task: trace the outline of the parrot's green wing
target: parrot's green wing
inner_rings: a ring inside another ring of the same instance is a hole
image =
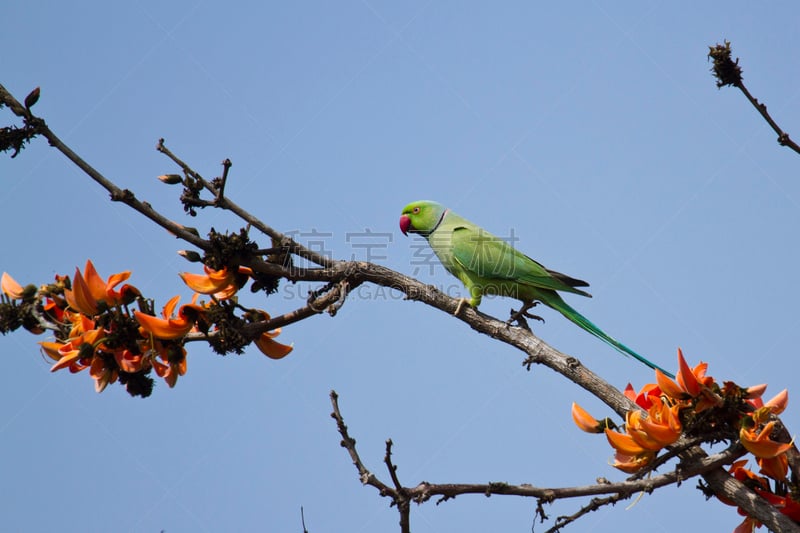
[[[429,238],[432,247],[445,259],[448,270],[460,278],[470,290],[473,301],[480,302],[480,294],[473,293],[473,287],[480,292],[485,288],[486,281],[502,282],[501,287],[526,286],[530,289],[512,294],[500,291],[501,295],[517,297],[521,294],[525,299],[538,301],[556,310],[578,326],[607,343],[622,353],[633,357],[652,368],[660,370],[672,378],[672,375],[610,336],[566,303],[556,291],[562,291],[589,296],[586,292],[575,287],[587,287],[588,283],[548,269],[495,236],[461,217],[445,214],[438,227]],[[483,278],[476,283],[470,276]],[[437,230],[442,232],[441,240],[437,239]],[[459,270],[469,274],[465,276],[460,275]]]
[[[589,296],[590,294],[577,288],[589,285],[585,282],[545,268],[539,263],[515,249],[504,241],[477,226],[462,224],[453,229],[452,238],[452,258],[464,269],[487,279],[509,280],[539,288],[557,291],[564,291]]]

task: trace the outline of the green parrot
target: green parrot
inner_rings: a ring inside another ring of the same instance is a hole
[[[622,353],[631,356],[651,368],[660,370],[668,376],[672,375],[607,334],[569,305],[559,295],[558,291],[592,297],[579,287],[589,287],[586,282],[546,268],[497,237],[446,208],[440,204],[432,201],[418,201],[408,204],[403,210],[399,222],[401,231],[406,235],[410,232],[423,235],[445,268],[462,282],[469,292],[471,298],[462,300],[454,314],[459,313],[465,303],[477,309],[484,294],[512,297],[523,302],[523,307],[513,314],[509,322],[518,321],[525,325],[524,317],[542,319],[526,312],[539,302],[558,311],[569,320]]]

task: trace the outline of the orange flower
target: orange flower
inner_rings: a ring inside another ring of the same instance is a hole
[[[746,389],[745,396],[746,399],[756,399],[761,398],[767,387],[767,384],[761,384],[759,385],[751,386]]]
[[[657,397],[651,399],[653,404],[648,411],[648,416],[644,417],[642,411],[629,411],[626,417],[626,427],[629,434],[646,448],[656,450],[672,444],[680,438],[682,429],[678,413],[678,404],[671,406]]]
[[[657,384],[645,384],[637,395],[634,390],[632,385],[629,382],[628,384],[623,392],[626,397],[644,409],[649,409],[652,404],[651,397],[661,397],[662,392]]]
[[[260,351],[272,359],[281,359],[290,353],[293,349],[293,345],[284,345],[272,339],[276,338],[280,333],[282,329],[278,328],[264,333],[254,341],[254,342]],[[266,321],[270,320],[270,315],[264,311],[260,311]]]
[[[702,391],[702,377],[704,377],[707,369],[707,363],[701,363],[697,365],[694,370],[689,367],[682,354],[682,350],[678,347],[678,353],[679,371],[677,377],[677,382],[681,387],[685,391],[693,398],[699,396]]]
[[[572,418],[576,425],[583,431],[590,433],[603,433],[605,429],[613,425],[613,423],[607,418],[602,421],[597,420],[576,403],[573,402],[572,407]]]
[[[63,343],[42,341],[43,342],[39,342],[42,352],[49,357],[54,361],[60,361],[61,355],[59,352],[60,348],[65,345]]]
[[[775,425],[776,421],[771,421],[764,425],[760,431],[757,431],[757,425],[750,428],[742,427],[740,430],[740,440],[743,446],[751,453],[759,458],[771,459],[783,453],[792,448],[793,443],[781,443],[771,440],[770,435]]]
[[[87,260],[83,274],[76,268],[72,290],[64,289],[65,298],[71,307],[89,316],[94,316],[100,311],[103,303],[106,307],[111,307],[132,302],[141,294],[135,287],[127,284],[122,286],[119,291],[113,289],[120,283],[128,279],[132,275],[130,271],[113,274],[105,282],[98,274],[91,260]]]
[[[138,372],[145,367],[146,360],[142,354],[135,354],[128,349],[122,349],[114,351],[114,358],[116,363],[120,370],[129,373],[133,373]]]
[[[681,348],[678,352],[679,371],[675,382],[659,370],[655,371],[658,387],[670,398],[677,400],[697,399],[694,411],[699,412],[710,407],[718,406],[722,403],[722,399],[710,389],[714,384],[714,379],[706,374],[708,363],[701,362],[693,369],[688,365],[683,356]]]
[[[193,303],[182,305],[178,310],[178,314],[177,318],[172,318],[173,312],[181,296],[176,296],[167,302],[162,311],[163,319],[143,313],[139,311],[134,311],[134,315],[143,330],[159,339],[168,340],[178,339],[186,335],[194,326],[197,319],[202,315],[204,310],[202,306]]]
[[[93,358],[90,368],[90,376],[95,379],[95,390],[99,393],[105,389],[109,383],[113,383],[117,381],[118,377],[118,370],[115,368],[110,368],[106,365],[105,358],[97,356]]]
[[[48,297],[49,298],[45,298],[45,302],[43,306],[44,310],[52,316],[59,322],[64,322],[64,317],[65,311],[62,306],[59,306],[56,301]]]
[[[0,275],[0,288],[10,299],[21,299],[23,296],[24,288],[9,275],[4,271],[1,277]]]
[[[658,369],[656,369],[655,372],[657,384],[661,391],[672,399],[679,400],[690,399],[690,395],[671,379]]]
[[[659,396],[649,396],[650,407],[646,412],[638,409],[629,411],[626,415],[625,433],[617,432],[606,428],[604,432],[610,445],[616,450],[615,461],[612,466],[629,473],[635,472],[647,465],[653,460],[659,450],[676,442],[681,436],[682,428],[679,416],[680,404],[672,404],[664,400]],[[590,424],[593,419],[584,411],[573,404],[573,420],[584,430],[593,429]],[[650,386],[646,390],[653,390]]]
[[[51,373],[66,367],[67,367],[74,373],[87,368],[94,354],[95,349],[105,332],[100,329],[95,329],[86,332],[64,344],[51,343],[45,342],[40,343],[45,351],[49,356],[58,361],[51,368]]]
[[[650,464],[656,455],[656,452],[647,451],[634,455],[628,455],[618,451],[614,456],[615,460],[612,466],[626,473],[633,474]]]
[[[72,290],[68,289],[64,289],[64,296],[71,308],[80,312],[88,316],[94,316],[98,314],[99,310],[97,298],[93,295],[89,286],[77,268],[76,269],[72,284]]]
[[[785,481],[788,473],[788,459],[787,454],[784,453],[772,458],[757,458],[761,473],[768,476],[773,479],[780,481]]]
[[[620,453],[627,456],[636,456],[649,451],[657,451],[660,447],[656,447],[653,449],[648,449],[636,440],[628,433],[622,433],[605,428],[604,432],[610,445]]]
[[[249,275],[252,274],[252,270],[246,267],[239,267],[236,272],[229,272],[226,266],[220,270],[213,270],[204,265],[205,275],[184,272],[179,274],[183,281],[188,286],[194,291],[201,294],[213,295],[220,299],[225,299],[229,298],[235,294],[243,284],[244,279],[241,274]]]
[[[156,348],[159,357],[152,359],[153,368],[158,376],[163,378],[170,388],[174,387],[179,377],[187,372],[186,352],[184,347],[173,344],[167,346],[157,343]]]
[[[784,389],[774,397],[767,401],[764,405],[764,407],[769,408],[772,414],[777,415],[782,413],[785,409],[788,404],[788,390]]]
[[[95,321],[81,313],[72,313],[65,310],[64,315],[66,322],[71,322],[72,326],[70,331],[69,338],[73,338],[78,336],[87,331],[95,329]]]

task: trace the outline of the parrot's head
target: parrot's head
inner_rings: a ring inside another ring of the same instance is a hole
[[[447,211],[445,207],[433,201],[417,201],[409,204],[403,209],[399,223],[401,231],[406,235],[410,232],[426,235],[436,229]]]

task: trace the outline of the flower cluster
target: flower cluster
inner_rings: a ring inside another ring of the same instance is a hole
[[[210,341],[224,333],[222,327],[241,326],[251,322],[271,319],[265,311],[246,310],[246,320],[235,316],[236,305],[225,305],[248,280],[248,269],[241,268],[232,273],[225,269],[214,271],[207,267],[204,275],[181,273],[185,283],[197,293],[212,295],[211,301],[201,305],[196,294],[190,303],[178,306],[180,296],[169,299],[160,316],[155,316],[151,302],[144,299],[137,288],[129,284],[119,285],[129,279],[131,273],[127,271],[111,275],[105,280],[98,274],[92,262],[88,260],[82,273],[78,268],[71,280],[68,276],[56,276],[55,283],[36,288],[33,284],[24,288],[5,272],[0,279],[0,332],[5,333],[21,326],[38,335],[51,329],[56,340],[40,342],[43,353],[54,361],[51,371],[67,369],[74,374],[88,368],[97,392],[102,392],[110,383],[121,382],[131,395],[145,397],[151,394],[153,386],[152,371],[173,388],[179,377],[187,372],[185,343],[190,332]],[[273,340],[281,331],[277,329],[263,333],[252,341],[264,354],[275,360],[286,356],[293,348]],[[239,334],[241,340],[232,350],[239,352],[250,340]],[[129,305],[137,303],[138,309],[130,310]]]
[[[730,381],[720,384],[712,377],[707,375],[708,364],[701,362],[693,368],[688,365],[679,348],[678,353],[679,370],[675,381],[656,369],[656,383],[646,384],[637,394],[629,383],[623,393],[640,408],[627,412],[623,431],[618,431],[611,420],[599,421],[575,403],[572,407],[572,418],[581,430],[592,433],[604,433],[609,443],[615,451],[613,466],[627,473],[637,473],[648,467],[652,467],[659,451],[675,443],[683,436],[702,442],[739,441],[745,449],[754,456],[764,477],[758,476],[744,467],[748,460],[738,461],[730,468],[732,475],[749,486],[794,520],[800,520],[800,501],[792,498],[792,491],[787,488],[788,461],[786,453],[794,444],[777,440],[776,416],[784,411],[788,402],[788,393],[785,389],[766,402],[761,399],[767,385],[760,385],[744,388]],[[748,517],[742,527],[758,525],[753,519]],[[772,490],[768,478],[774,480]]]
[[[612,447],[616,450],[614,466],[627,473],[634,473],[653,462],[659,450],[676,442],[681,437],[682,427],[679,415],[680,404],[663,395],[656,385],[646,386],[637,396],[630,385],[625,392],[626,396],[637,403],[643,410],[631,410],[626,414],[625,433],[615,431],[608,421],[599,422],[577,404],[573,404],[572,411],[573,421],[584,431],[594,433],[604,433]]]

